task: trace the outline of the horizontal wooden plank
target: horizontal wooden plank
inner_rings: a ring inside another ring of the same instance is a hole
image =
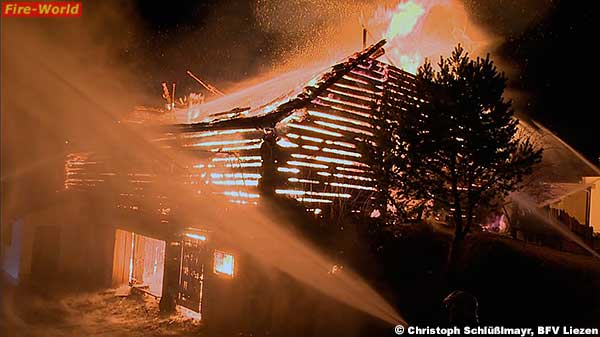
[[[363,121],[368,122],[371,120],[372,109],[364,109],[352,106],[346,104],[322,100],[317,102],[313,102],[306,108],[327,113],[338,113],[345,117],[352,118],[356,118]],[[348,113],[348,116],[343,115]]]
[[[335,123],[341,125],[350,127],[363,129],[365,131],[372,131],[373,127],[371,123],[372,121],[365,118],[361,118],[355,115],[351,115],[347,113],[338,111],[332,111],[324,112],[312,109],[309,109],[308,112],[309,117],[306,119],[312,120],[316,120]]]
[[[346,78],[354,80],[364,84],[367,84],[375,86],[382,86],[383,84],[383,80],[375,77],[369,76],[363,72],[353,71],[346,74]]]
[[[380,73],[373,71],[365,69],[359,68],[358,67],[351,70],[352,75],[353,74],[358,74],[364,77],[368,78],[373,81],[377,81],[380,82],[384,81],[384,75]]]
[[[355,98],[340,93],[336,93],[328,91],[318,98],[332,103],[345,104],[349,106],[367,111],[371,110],[374,104],[373,102]]]
[[[312,119],[307,119],[305,122],[307,126],[317,127],[332,132],[339,132],[342,136],[337,138],[341,138],[348,142],[355,144],[357,143],[357,138],[362,139],[371,138],[373,135],[373,130],[354,126],[349,127],[345,126],[340,123],[333,123],[333,121],[316,121]],[[345,129],[340,129],[343,127]]]
[[[332,95],[338,96],[340,100],[347,101],[354,104],[358,104],[366,107],[370,109],[373,105],[380,97],[368,97],[365,95],[355,95],[348,90],[346,90],[336,87],[330,87],[325,91],[318,97],[332,97]]]
[[[352,161],[364,164],[365,161],[364,157],[357,157],[348,155],[344,155],[339,153],[324,151],[324,149],[331,149],[328,147],[321,147],[317,150],[308,149],[308,148],[299,147],[299,148],[290,149],[288,153],[289,153],[291,158],[295,158],[291,155],[298,154],[315,157],[319,156],[320,157],[325,157],[333,159],[337,159],[345,161]]]
[[[359,88],[347,85],[341,84],[335,84],[328,89],[336,92],[340,92],[348,95],[352,97],[360,98],[366,101],[375,101],[381,98],[381,91],[377,92],[364,90]]]
[[[374,82],[367,79],[363,81],[357,76],[353,76],[351,73],[346,75],[335,83],[355,87],[359,89],[372,91],[377,92],[381,92],[382,88],[382,84],[378,82]]]

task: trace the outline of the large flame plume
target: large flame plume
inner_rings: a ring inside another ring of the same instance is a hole
[[[264,30],[276,32],[284,37],[281,58],[274,66],[279,73],[314,64],[329,65],[361,48],[361,32],[364,27],[368,32],[368,45],[384,38],[388,40],[386,47],[386,61],[413,73],[425,58],[436,59],[441,55],[447,55],[457,43],[461,43],[471,53],[478,55],[488,51],[495,39],[491,34],[487,33],[472,20],[466,7],[460,0],[413,0],[361,1],[339,2],[329,4],[314,0],[299,0],[291,4],[286,1],[284,6],[279,0],[262,0],[256,8],[256,15]]]
[[[461,43],[468,50],[476,54],[481,53],[484,48],[488,46],[493,39],[472,23],[463,4],[457,1],[447,0],[410,0],[400,2],[391,6],[383,6],[377,9],[374,13],[366,22],[366,28],[388,40],[387,51],[387,58],[401,68],[414,73],[425,58],[434,59],[446,54],[457,44]]]
[[[488,48],[493,39],[470,21],[466,8],[458,0],[419,0],[387,1],[382,4],[353,2],[346,4],[313,4],[313,0],[300,0],[299,4],[282,6],[281,2],[265,0],[257,8],[257,19],[263,20],[264,30],[276,30],[288,37],[295,47],[283,54],[273,70],[260,76],[227,88],[225,97],[216,97],[181,116],[179,120],[186,123],[202,121],[207,114],[229,110],[239,107],[256,107],[269,102],[284,102],[304,87],[309,81],[332,65],[361,48],[362,28],[367,29],[367,45],[386,38],[385,54],[382,59],[414,74],[425,58],[436,60],[440,55],[447,55],[459,42],[471,53],[479,55]],[[316,15],[313,11],[319,11],[321,16]]]

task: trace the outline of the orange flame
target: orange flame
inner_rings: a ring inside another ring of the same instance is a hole
[[[378,8],[367,22],[367,28],[378,36],[385,37],[388,41],[386,48],[387,58],[397,66],[413,73],[423,62],[425,58],[436,59],[441,55],[448,55],[454,46],[460,42],[469,51],[476,54],[480,54],[492,39],[469,19],[467,11],[462,3],[456,0],[410,0],[398,2],[395,6]]]
[[[414,1],[400,2],[395,8],[395,12],[391,13],[391,19],[386,33],[386,37],[388,40],[392,40],[397,36],[403,37],[411,33],[419,20],[425,13],[425,9],[422,4],[417,3]]]
[[[228,90],[229,94],[212,100],[203,104],[197,104],[185,109],[176,109],[177,120],[186,123],[212,120],[211,114],[237,108],[249,107],[252,109],[239,114],[248,116],[259,110],[263,113],[290,99],[302,91],[303,87],[334,63],[360,49],[360,25],[364,26],[368,31],[368,44],[384,38],[388,41],[384,47],[386,52],[382,60],[410,72],[414,73],[426,58],[437,60],[440,55],[448,55],[456,44],[461,43],[470,54],[481,55],[493,40],[480,28],[471,21],[466,8],[459,0],[387,0],[380,4],[350,3],[342,5],[338,4],[329,9],[318,5],[314,10],[324,11],[307,17],[309,21],[317,17],[326,16],[327,28],[317,25],[307,32],[306,42],[296,47],[302,51],[296,55],[285,55],[280,64],[273,71],[256,78],[238,84]],[[285,11],[268,16],[272,18],[293,17],[294,13]],[[324,98],[325,101],[337,102],[332,98]],[[325,134],[337,138],[337,134]],[[359,107],[369,109],[368,105]],[[287,6],[276,7],[278,10]]]

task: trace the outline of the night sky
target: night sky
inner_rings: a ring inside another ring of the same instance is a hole
[[[502,38],[501,46],[491,52],[499,61],[517,68],[517,72],[511,72],[510,87],[526,94],[516,106],[552,130],[597,164],[600,156],[597,133],[600,129],[600,125],[593,122],[598,113],[595,102],[596,85],[587,84],[596,77],[595,57],[592,51],[596,40],[593,11],[577,1],[523,0],[506,0],[484,1],[464,0],[473,20],[490,32]],[[145,59],[143,64],[135,63],[138,71],[146,73],[148,83],[171,79],[185,86],[194,85],[184,76],[186,65],[197,64],[203,68],[202,77],[216,84],[224,85],[252,77],[271,65],[280,55],[283,37],[273,32],[266,32],[260,28],[253,13],[257,0],[238,0],[180,1],[175,5],[140,0],[134,3],[132,10],[139,15],[144,30],[129,33],[130,46],[122,53],[123,60]],[[294,44],[294,39],[287,34],[285,43]],[[172,59],[183,60],[180,62],[168,62]]]
[[[510,87],[524,91],[528,95],[526,111],[534,118],[556,133],[598,165],[600,158],[600,125],[598,108],[595,99],[597,92],[597,85],[592,83],[597,77],[598,70],[595,66],[597,58],[592,51],[594,42],[598,40],[594,12],[577,1],[543,1],[550,4],[548,13],[537,23],[515,34],[507,20],[498,19],[498,14],[507,12],[479,12],[478,17],[490,29],[494,29],[506,39],[497,52],[505,61],[519,66],[519,76],[510,78]],[[509,3],[512,1],[497,1],[501,3]]]

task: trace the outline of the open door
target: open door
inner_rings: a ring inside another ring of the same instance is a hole
[[[113,286],[118,286],[129,283],[158,297],[162,296],[165,256],[165,241],[156,239],[135,233],[117,229],[115,233],[115,240],[113,262]]]
[[[182,241],[180,278],[179,279],[179,290],[177,304],[201,314],[202,296],[204,277],[204,267],[207,255],[207,250],[203,240],[200,238],[185,237]]]

